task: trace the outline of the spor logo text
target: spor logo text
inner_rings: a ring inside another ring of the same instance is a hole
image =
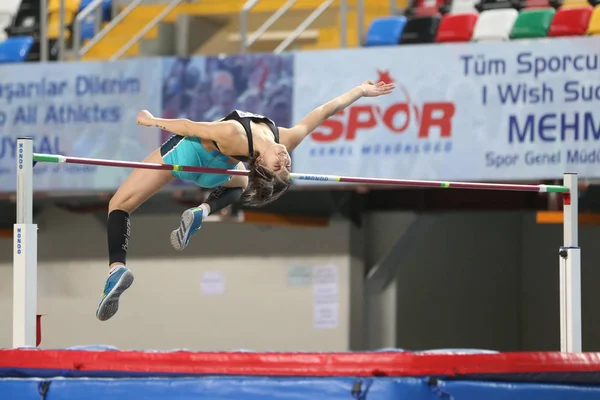
[[[456,112],[456,107],[453,102],[441,101],[425,102],[420,106],[412,102],[409,93],[402,85],[396,86],[404,94],[405,102],[396,102],[384,108],[376,104],[363,104],[351,106],[323,122],[321,126],[314,131],[311,136],[313,143],[319,145],[310,149],[311,156],[324,156],[328,155],[345,156],[352,156],[354,151],[360,151],[363,155],[368,154],[378,155],[387,154],[451,151],[452,120]],[[355,141],[358,135],[369,135],[368,141],[361,144],[361,149],[355,149]],[[379,81],[390,82],[394,81],[388,72],[378,71]],[[371,132],[379,128],[397,136],[391,141],[388,135],[373,135]],[[330,148],[324,148],[323,144],[331,144]],[[405,135],[411,131],[417,135]],[[412,129],[411,121],[413,125],[417,129]]]

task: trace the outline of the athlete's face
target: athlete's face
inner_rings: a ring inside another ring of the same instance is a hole
[[[277,175],[281,178],[287,180],[291,171],[291,158],[285,146],[278,144],[274,144],[269,147],[265,153],[261,155],[262,164],[271,170]]]

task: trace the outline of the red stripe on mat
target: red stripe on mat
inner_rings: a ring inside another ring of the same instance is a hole
[[[600,353],[508,353],[467,355],[399,353],[246,353],[240,352],[222,353],[168,352],[163,353],[112,351],[103,352],[60,350],[0,350],[0,368],[37,369],[158,373],[248,375],[307,376],[371,376],[376,375],[399,376],[425,376],[429,375],[446,376],[478,374],[491,374],[537,372],[600,372]]]

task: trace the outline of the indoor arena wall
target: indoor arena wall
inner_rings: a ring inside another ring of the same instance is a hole
[[[397,276],[380,294],[371,297],[368,304],[368,330],[366,348],[398,347],[413,350],[439,348],[476,348],[503,351],[550,351],[559,349],[559,323],[558,250],[562,242],[562,225],[541,225],[536,223],[534,212],[457,212],[438,214],[425,234],[396,260]],[[597,244],[600,228],[586,225],[580,227],[580,241],[582,250],[582,306],[584,351],[600,350],[600,323],[596,322],[596,305],[600,303],[600,294],[592,283],[600,280],[600,248]],[[367,247],[371,250],[369,263],[389,251],[396,239],[391,239],[392,226],[396,227],[397,236],[401,236],[417,217],[414,213],[372,213],[367,220],[371,228]]]
[[[160,349],[187,348],[193,350],[231,350],[235,349],[325,351],[347,350],[349,346],[349,242],[349,224],[337,221],[324,228],[267,227],[221,223],[207,223],[184,252],[178,254],[170,246],[169,233],[179,222],[179,215],[155,216],[133,214],[128,262],[136,277],[133,287],[123,296],[121,310],[112,320],[102,323],[95,318],[95,312],[103,287],[107,271],[107,248],[103,221],[87,214],[75,214],[51,208],[39,216],[38,282],[39,286],[38,311],[47,314],[42,321],[43,335],[42,348],[62,348],[79,345],[104,344],[124,349]],[[10,347],[12,332],[12,240],[0,240],[0,321],[0,347]],[[313,267],[330,265],[337,267],[337,295],[321,308],[335,314],[318,323],[326,328],[314,328],[314,300],[310,271]]]
[[[129,263],[137,278],[116,319],[102,324],[94,316],[106,269],[106,244],[101,220],[52,208],[39,217],[39,311],[43,314],[43,348],[105,343],[127,349],[137,348],[225,350],[243,348],[258,350],[352,350],[397,347],[409,349],[454,348],[478,348],[505,351],[558,349],[558,248],[563,240],[561,225],[537,225],[534,213],[444,213],[436,215],[426,234],[395,261],[398,275],[378,296],[363,297],[363,278],[366,265],[375,265],[385,256],[418,217],[417,213],[369,213],[360,229],[340,220],[325,228],[266,227],[220,223],[207,225],[185,252],[174,253],[167,236],[179,215],[156,216],[142,215],[134,216]],[[582,292],[584,345],[589,351],[600,349],[600,324],[595,323],[595,304],[600,303],[600,295],[591,284],[599,279],[600,248],[595,244],[599,228],[582,225],[579,239],[583,248]],[[314,329],[315,298],[309,272],[313,266],[338,265],[336,329]],[[6,323],[0,325],[0,346],[11,346],[12,240],[0,240],[0,316]],[[205,290],[220,292],[219,276],[223,276],[223,294],[203,294]]]

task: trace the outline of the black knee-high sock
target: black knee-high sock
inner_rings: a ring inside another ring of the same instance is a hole
[[[213,214],[228,206],[233,204],[241,198],[243,194],[244,190],[241,188],[232,188],[220,186],[211,192],[205,202],[210,206],[210,213]]]
[[[125,265],[130,235],[131,224],[130,221],[129,213],[121,210],[113,210],[108,217],[108,225],[107,229],[109,258],[109,265],[118,262]]]

